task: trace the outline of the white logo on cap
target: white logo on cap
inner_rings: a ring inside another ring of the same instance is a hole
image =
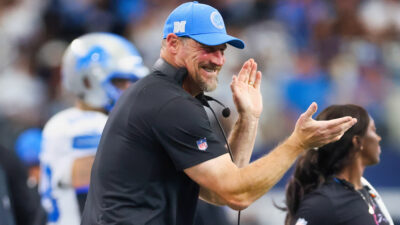
[[[176,33],[185,32],[185,29],[186,21],[178,21],[174,22],[174,28],[173,33]]]
[[[224,24],[222,16],[216,11],[215,11],[211,13],[210,18],[211,21],[214,26],[219,29],[223,29],[224,28]]]

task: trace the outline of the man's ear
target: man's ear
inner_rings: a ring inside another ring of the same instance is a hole
[[[177,36],[173,33],[171,33],[167,35],[166,40],[166,47],[170,53],[175,54],[178,52],[179,45],[180,45],[178,36]]]

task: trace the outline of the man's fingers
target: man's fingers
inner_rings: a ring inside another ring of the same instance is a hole
[[[309,132],[313,133],[311,138],[308,143],[310,143],[306,145],[311,148],[315,147],[319,147],[326,144],[339,140],[343,136],[345,132],[353,126],[358,120],[349,116],[325,121],[317,121],[313,120],[305,123],[309,125],[301,127],[300,131],[305,132]],[[315,112],[317,107],[316,103],[312,103],[306,112],[302,114],[301,118],[304,120],[306,118],[310,118]]]
[[[344,132],[340,132],[342,133],[339,133],[335,135],[330,136],[327,140],[326,143],[326,144],[340,140],[341,138],[344,134]]]
[[[232,92],[234,92],[235,88],[235,84],[238,80],[238,76],[237,75],[233,75],[232,77],[232,81],[230,85]]]
[[[333,122],[325,129],[328,129],[328,134],[329,132],[330,136],[335,136],[342,135],[349,129],[357,122],[357,119],[349,117],[350,118],[344,117],[342,118],[326,121],[323,122]]]
[[[347,130],[351,128],[356,122],[357,121],[355,118],[351,118],[350,121],[345,122],[336,126],[329,128],[328,136],[326,140],[326,144],[334,141],[338,141],[344,134]]]
[[[353,126],[357,121],[357,119],[349,116],[344,116],[346,117],[343,117],[326,121],[323,122],[326,122],[327,128],[330,128],[338,126],[344,125],[344,127],[349,127],[346,130]]]
[[[331,136],[328,138],[332,139],[336,139],[338,136],[340,140],[340,138],[347,130],[349,128],[341,127],[336,127],[335,129],[331,131],[329,136]]]
[[[314,101],[309,107],[306,112],[303,113],[303,116],[307,118],[312,118],[312,115],[316,113],[314,112],[316,112],[318,108],[316,103]]]
[[[249,72],[251,68],[252,63],[251,62],[252,59],[250,59],[246,61],[243,65],[243,66],[238,75],[238,80],[242,82],[247,83],[248,81]]]
[[[243,82],[247,84],[249,81],[250,83],[250,77],[252,73],[252,72],[254,69],[254,65],[255,63],[253,59],[252,58],[247,61],[249,62],[247,71],[245,72],[248,72],[244,74],[244,78]]]
[[[352,118],[352,120],[348,122],[344,123],[343,128],[344,126],[344,132],[345,132],[349,129],[355,124],[357,123],[357,119],[356,118]]]
[[[253,60],[252,59],[253,64],[252,62],[251,69],[249,75],[249,77],[248,84],[252,86],[254,85],[256,79],[257,67],[257,63]]]
[[[254,86],[258,91],[260,88],[262,75],[261,71],[257,71],[256,75],[255,84],[254,82]]]

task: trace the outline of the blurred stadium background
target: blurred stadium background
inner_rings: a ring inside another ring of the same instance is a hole
[[[219,9],[225,20],[228,32],[243,39],[247,45],[245,50],[230,48],[226,51],[226,64],[220,74],[220,86],[211,95],[234,108],[229,86],[232,74],[237,73],[245,60],[251,57],[256,60],[263,75],[262,86],[264,109],[253,159],[265,154],[291,133],[297,118],[312,101],[318,102],[319,110],[331,104],[355,103],[365,107],[375,120],[378,132],[383,137],[381,163],[366,170],[365,176],[380,192],[396,223],[400,224],[400,47],[400,0],[217,0],[212,1],[199,1]],[[159,56],[163,24],[170,11],[184,1],[172,0],[167,1],[159,0],[0,0],[0,143],[13,150],[18,134],[29,128],[41,128],[52,115],[72,104],[71,97],[61,90],[59,65],[64,49],[71,40],[87,32],[104,31],[120,34],[132,41],[140,51],[148,68]],[[283,191],[288,176],[286,175],[276,187],[252,206],[242,212],[242,225],[269,224],[283,224],[283,213],[274,207],[273,202],[283,207]],[[228,132],[235,115],[222,120]],[[234,224],[237,215],[233,210],[226,209]]]

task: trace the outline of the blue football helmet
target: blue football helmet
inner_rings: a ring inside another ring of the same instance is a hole
[[[123,91],[112,84],[112,79],[126,79],[134,82],[146,75],[149,71],[143,64],[142,58],[137,50],[131,42],[120,36],[109,33],[90,33],[82,36],[72,41],[65,52],[61,68],[63,80],[63,84],[66,89],[74,94],[91,107],[100,108],[104,108],[108,113],[120,96]],[[85,77],[89,82],[89,87],[84,83]]]

